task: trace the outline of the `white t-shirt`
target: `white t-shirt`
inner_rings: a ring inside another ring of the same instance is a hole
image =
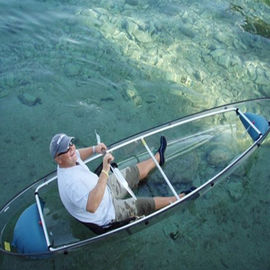
[[[89,193],[96,185],[98,181],[98,176],[90,171],[80,158],[80,154],[77,150],[76,153],[78,158],[77,161],[80,164],[69,168],[60,168],[59,165],[57,169],[58,183],[58,187],[61,200],[68,212],[74,217],[79,220],[83,222],[94,223],[98,225],[105,225],[111,222],[115,217],[115,210],[113,205],[112,200],[111,194],[107,186],[102,200],[100,204],[95,213],[91,213],[86,210],[87,201],[88,199]]]

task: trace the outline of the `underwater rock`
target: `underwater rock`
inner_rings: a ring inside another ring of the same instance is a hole
[[[212,63],[213,61],[211,56],[209,55],[211,54],[207,54],[202,52],[201,55],[202,61],[206,64]]]
[[[251,80],[254,81],[256,78],[256,68],[254,64],[252,63],[248,63],[247,66],[247,73]]]
[[[180,237],[182,237],[182,235],[180,231],[179,226],[177,223],[171,223],[173,224],[168,223],[163,229],[163,233],[164,233],[166,237],[172,239],[174,241],[178,239]]]
[[[233,176],[237,178],[241,178],[245,176],[249,166],[249,164],[245,163],[243,164],[242,164],[236,168],[237,169],[233,171],[232,174]]]
[[[70,77],[76,76],[80,74],[80,66],[78,64],[72,63],[67,63],[64,68],[64,71],[67,76]]]
[[[179,234],[180,236],[179,231],[175,231],[177,232],[170,232],[170,234],[169,235],[172,240],[176,240],[179,236]]]
[[[127,35],[130,40],[135,40],[135,41],[144,43],[151,42],[152,40],[151,36],[147,29],[148,29],[148,26],[142,23],[140,24],[135,23],[134,21],[128,20],[123,20],[121,24],[122,29],[126,31]]]
[[[141,106],[142,104],[142,98],[140,97],[135,89],[128,89],[127,88],[126,93],[129,98],[130,99],[132,100],[136,107]]]
[[[257,67],[256,72],[257,76],[256,81],[257,84],[261,84],[268,85],[269,83],[269,78],[266,77],[266,73],[265,73],[264,69],[263,69],[259,67]]]
[[[148,32],[144,31],[143,31],[140,29],[136,29],[133,34],[138,41],[148,43],[146,42],[150,42],[152,41],[151,37]]]
[[[225,50],[221,49],[216,49],[214,50],[210,53],[211,55],[214,59],[219,59],[217,58],[225,54],[227,52]]]
[[[242,183],[239,181],[236,182],[232,181],[228,183],[228,192],[231,199],[236,202],[237,201],[238,201],[242,198],[244,191],[244,189]]]
[[[125,3],[133,6],[139,5],[137,4],[139,3],[138,0],[126,0]]]
[[[4,29],[8,32],[12,34],[17,34],[23,30],[23,28],[20,24],[16,23],[5,23],[4,25]]]
[[[242,49],[247,50],[247,46],[240,40],[236,38],[233,39],[233,44],[236,49]]]
[[[89,26],[96,26],[100,27],[104,24],[100,21],[100,12],[99,14],[98,10],[90,9],[87,8],[82,10],[78,13],[83,17],[84,22]]]
[[[180,79],[180,82],[188,87],[190,87],[192,83],[192,81],[190,77],[185,75],[182,75]]]
[[[267,75],[266,70],[262,67],[258,66],[254,63],[252,62],[248,62],[246,66],[247,74],[250,78],[253,81],[257,84],[264,85],[268,85],[270,80],[270,76]]]
[[[136,107],[140,107],[142,104],[142,98],[140,96],[136,96],[133,100],[134,103]]]
[[[213,149],[207,156],[207,160],[210,165],[218,167],[221,166],[230,159],[231,155],[230,150],[225,147],[223,147],[219,149]]]
[[[92,18],[98,18],[99,15],[97,11],[89,8],[85,8],[87,9],[84,9],[79,12],[80,14],[81,15],[86,16]]]
[[[269,24],[258,17],[252,17],[246,16],[245,22],[242,26],[244,30],[250,33],[262,36],[269,39],[270,37],[270,24]]]
[[[240,66],[238,67],[242,66],[242,64],[241,59],[237,56],[233,56],[232,58],[231,56],[230,62],[231,60],[231,65],[234,66]]]
[[[29,106],[34,106],[38,104],[42,104],[41,99],[38,97],[36,97],[27,93],[23,93],[18,95],[18,98],[22,104]]]
[[[226,68],[230,68],[229,67],[231,64],[230,57],[227,55],[223,55],[219,57],[217,63],[221,66]]]
[[[182,25],[179,27],[179,31],[185,36],[191,39],[195,38],[196,34],[189,28]]]
[[[128,97],[132,99],[136,96],[136,91],[135,90],[127,89],[127,91],[126,92]]]
[[[218,31],[218,32],[215,33],[214,38],[221,43],[225,43],[226,34],[225,36],[224,33],[222,33]]]
[[[181,11],[180,7],[177,6],[172,4],[173,5],[168,4],[167,3],[165,7],[161,7],[160,9],[160,13],[161,12],[169,16],[177,16]]]
[[[179,182],[183,184],[190,184],[193,182],[194,178],[194,172],[196,172],[198,170],[199,162],[198,156],[194,153],[190,153],[186,155],[185,154],[185,158],[179,160],[177,171],[178,172],[177,176],[173,177],[172,182]],[[169,165],[168,163],[167,167]]]
[[[73,111],[74,115],[78,118],[84,118],[87,114],[87,110],[86,112],[85,108],[78,107],[80,108],[75,108]]]
[[[197,70],[197,71],[194,72],[193,75],[197,81],[198,81],[202,82],[204,78],[203,79],[203,75],[202,72]]]
[[[150,94],[145,97],[145,102],[149,104],[154,103],[158,102],[157,101],[157,96],[153,94]]]
[[[210,53],[211,55],[217,63],[221,66],[225,68],[229,68],[229,67],[231,64],[231,56],[225,51],[227,50],[221,49],[217,49]]]
[[[102,97],[100,101],[103,102],[113,102],[114,100],[114,98],[112,97],[104,97],[103,99]]]
[[[164,179],[163,178],[163,183],[161,179],[158,179],[158,182],[153,183],[152,185],[152,182],[150,187],[153,191],[154,189],[155,194],[158,194],[160,196],[168,196],[168,187],[167,183],[164,183]],[[154,194],[153,192],[150,193]]]
[[[0,98],[2,98],[8,96],[9,92],[8,90],[4,89],[5,90],[1,89],[0,90]]]
[[[132,33],[138,28],[138,25],[134,22],[126,19],[122,21],[121,24],[122,29],[126,31],[129,37],[129,39],[130,39],[134,38],[132,37]]]
[[[17,83],[17,78],[16,80],[15,72],[13,73],[8,72],[8,74],[7,72],[4,76],[3,85],[4,85],[8,87],[14,87]]]

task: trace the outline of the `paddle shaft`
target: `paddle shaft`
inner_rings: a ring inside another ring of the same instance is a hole
[[[120,184],[121,185],[125,188],[130,195],[136,200],[137,200],[136,196],[135,195],[131,189],[129,188],[128,183],[121,173],[119,169],[118,168],[114,168],[111,164],[111,162],[110,161],[110,166],[111,170]],[[99,134],[98,134],[95,129],[96,138],[97,140],[97,144],[100,144],[101,142],[101,140]],[[105,155],[109,152],[106,151],[102,151],[102,154]]]

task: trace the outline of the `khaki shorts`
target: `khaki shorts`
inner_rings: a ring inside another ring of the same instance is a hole
[[[112,194],[113,202],[115,209],[115,221],[121,221],[126,219],[130,217],[138,216],[147,215],[155,211],[155,203],[153,198],[149,197],[141,197],[136,200],[132,198],[125,199],[129,194],[119,183],[116,178],[115,175],[111,174],[108,180],[108,185]],[[139,171],[136,165],[135,167],[128,167],[120,171],[128,183],[131,189],[137,188],[139,181]]]

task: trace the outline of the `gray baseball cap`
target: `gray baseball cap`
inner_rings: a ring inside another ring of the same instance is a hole
[[[72,139],[74,139],[74,137],[70,137],[63,133],[59,133],[61,134],[56,134],[52,139],[50,145],[50,151],[52,158],[55,158],[57,154],[63,153],[69,149],[69,145]]]

